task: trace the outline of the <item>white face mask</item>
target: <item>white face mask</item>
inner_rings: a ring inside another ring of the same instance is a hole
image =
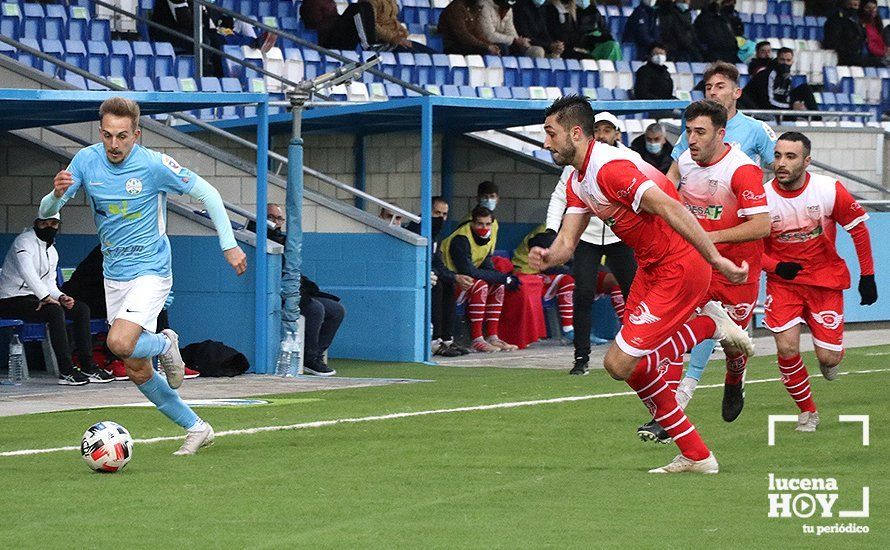
[[[654,64],[659,65],[663,65],[666,63],[667,59],[665,54],[655,54],[650,57],[650,61]]]
[[[479,204],[484,207],[492,211],[494,211],[497,205],[497,200],[493,198],[487,198],[481,200]]]
[[[644,3],[649,6],[653,8],[656,4],[658,0],[644,0]]]

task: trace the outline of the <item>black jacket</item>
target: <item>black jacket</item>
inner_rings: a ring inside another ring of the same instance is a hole
[[[656,42],[660,42],[660,37],[661,31],[658,22],[658,18],[654,7],[649,6],[641,2],[633,11],[627,20],[622,39],[623,42],[633,42],[636,46],[637,58],[644,60],[648,57],[652,45]]]
[[[268,228],[267,231],[267,239],[271,240],[283,246],[285,245],[286,238],[286,234],[282,232],[277,228]],[[252,220],[249,220],[245,228],[248,231],[256,233],[256,222]]]
[[[790,99],[792,84],[790,72],[781,73],[776,70],[778,64],[774,62],[770,68],[762,70],[752,77],[748,84],[743,88],[743,93],[757,109],[790,109]]]
[[[690,12],[682,12],[676,6],[672,0],[660,0],[657,6],[658,21],[660,27],[661,41],[665,45],[670,60],[703,61],[702,55],[695,34]]]
[[[300,308],[304,309],[312,298],[327,298],[338,302],[341,300],[338,296],[321,291],[317,284],[301,274],[300,287]]]
[[[512,8],[514,25],[516,30],[519,35],[530,39],[532,44],[544,48],[548,53],[554,40],[550,35],[547,28],[543,6],[538,6],[531,0],[517,0]]]
[[[643,65],[637,72],[635,77],[634,94],[634,99],[669,99],[673,98],[673,93],[674,85],[667,68],[663,65],[656,65],[650,61]]]
[[[62,292],[76,300],[84,302],[89,306],[92,317],[97,318],[103,318],[107,316],[103,278],[103,257],[100,245],[97,245],[88,255],[85,259],[80,262],[68,281],[63,284],[61,288]]]
[[[544,6],[545,20],[546,26],[549,34],[553,40],[561,41],[565,44],[565,48],[562,58],[569,58],[580,59],[587,56],[583,53],[576,51],[575,48],[588,49],[585,45],[584,37],[579,27],[577,19],[572,18],[569,14],[565,14],[561,15],[554,5],[548,3]]]
[[[697,38],[702,47],[706,61],[722,61],[733,63],[738,61],[738,48],[735,34],[731,21],[720,12],[720,4],[712,3],[703,9],[695,21],[694,26]]]
[[[851,65],[862,64],[862,53],[866,40],[866,31],[859,21],[858,13],[854,10],[836,9],[826,20],[824,31],[823,47],[837,51],[839,65]]]
[[[444,237],[440,229],[433,237],[433,247],[431,255],[431,269],[438,279],[447,282],[454,282],[455,278],[455,273],[448,269],[442,258],[441,243]],[[415,222],[410,222],[403,227],[419,235],[421,234],[421,227],[419,223]]]
[[[646,150],[646,144],[645,135],[642,134],[632,141],[630,148],[640,154],[643,160],[655,167],[660,171],[665,174],[669,171],[672,161],[671,154],[674,147],[669,142],[665,142],[663,149],[658,155],[653,155]]]
[[[577,11],[579,32],[584,36],[584,44],[587,49],[592,49],[601,43],[614,40],[612,36],[608,25],[605,18],[592,2],[586,9]]]
[[[451,259],[455,266],[457,273],[467,275],[475,279],[480,279],[492,283],[501,284],[505,284],[508,274],[503,273],[495,269],[489,254],[477,268],[471,261],[471,248],[468,239],[461,234],[451,240],[450,247],[450,253]]]

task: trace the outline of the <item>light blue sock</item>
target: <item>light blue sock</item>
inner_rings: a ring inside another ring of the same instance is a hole
[[[162,334],[151,333],[144,330],[138,339],[131,357],[136,358],[151,358],[163,353],[170,341],[167,337]]]
[[[152,370],[152,378],[143,384],[137,386],[140,391],[153,403],[157,406],[158,410],[168,417],[175,423],[184,428],[189,429],[201,420],[188,405],[184,403],[176,391],[170,388],[167,382],[156,372]]]
[[[690,353],[690,360],[689,365],[686,371],[685,376],[696,380],[700,380],[704,369],[716,345],[716,341],[711,339],[703,341],[694,347]]]

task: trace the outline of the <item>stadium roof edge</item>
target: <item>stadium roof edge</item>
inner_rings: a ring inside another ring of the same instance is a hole
[[[53,125],[96,121],[99,105],[106,99],[117,95],[138,101],[143,115],[149,115],[216,107],[267,102],[268,94],[252,93],[157,92],[136,92],[32,89],[0,89],[0,131],[32,128]]]

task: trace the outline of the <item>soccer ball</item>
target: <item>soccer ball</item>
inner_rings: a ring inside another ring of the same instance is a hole
[[[133,439],[127,430],[119,424],[109,421],[103,421],[93,425],[84,433],[81,445],[81,451],[82,457],[88,466],[95,471],[104,472],[115,472],[123,468],[131,460],[133,449]]]

